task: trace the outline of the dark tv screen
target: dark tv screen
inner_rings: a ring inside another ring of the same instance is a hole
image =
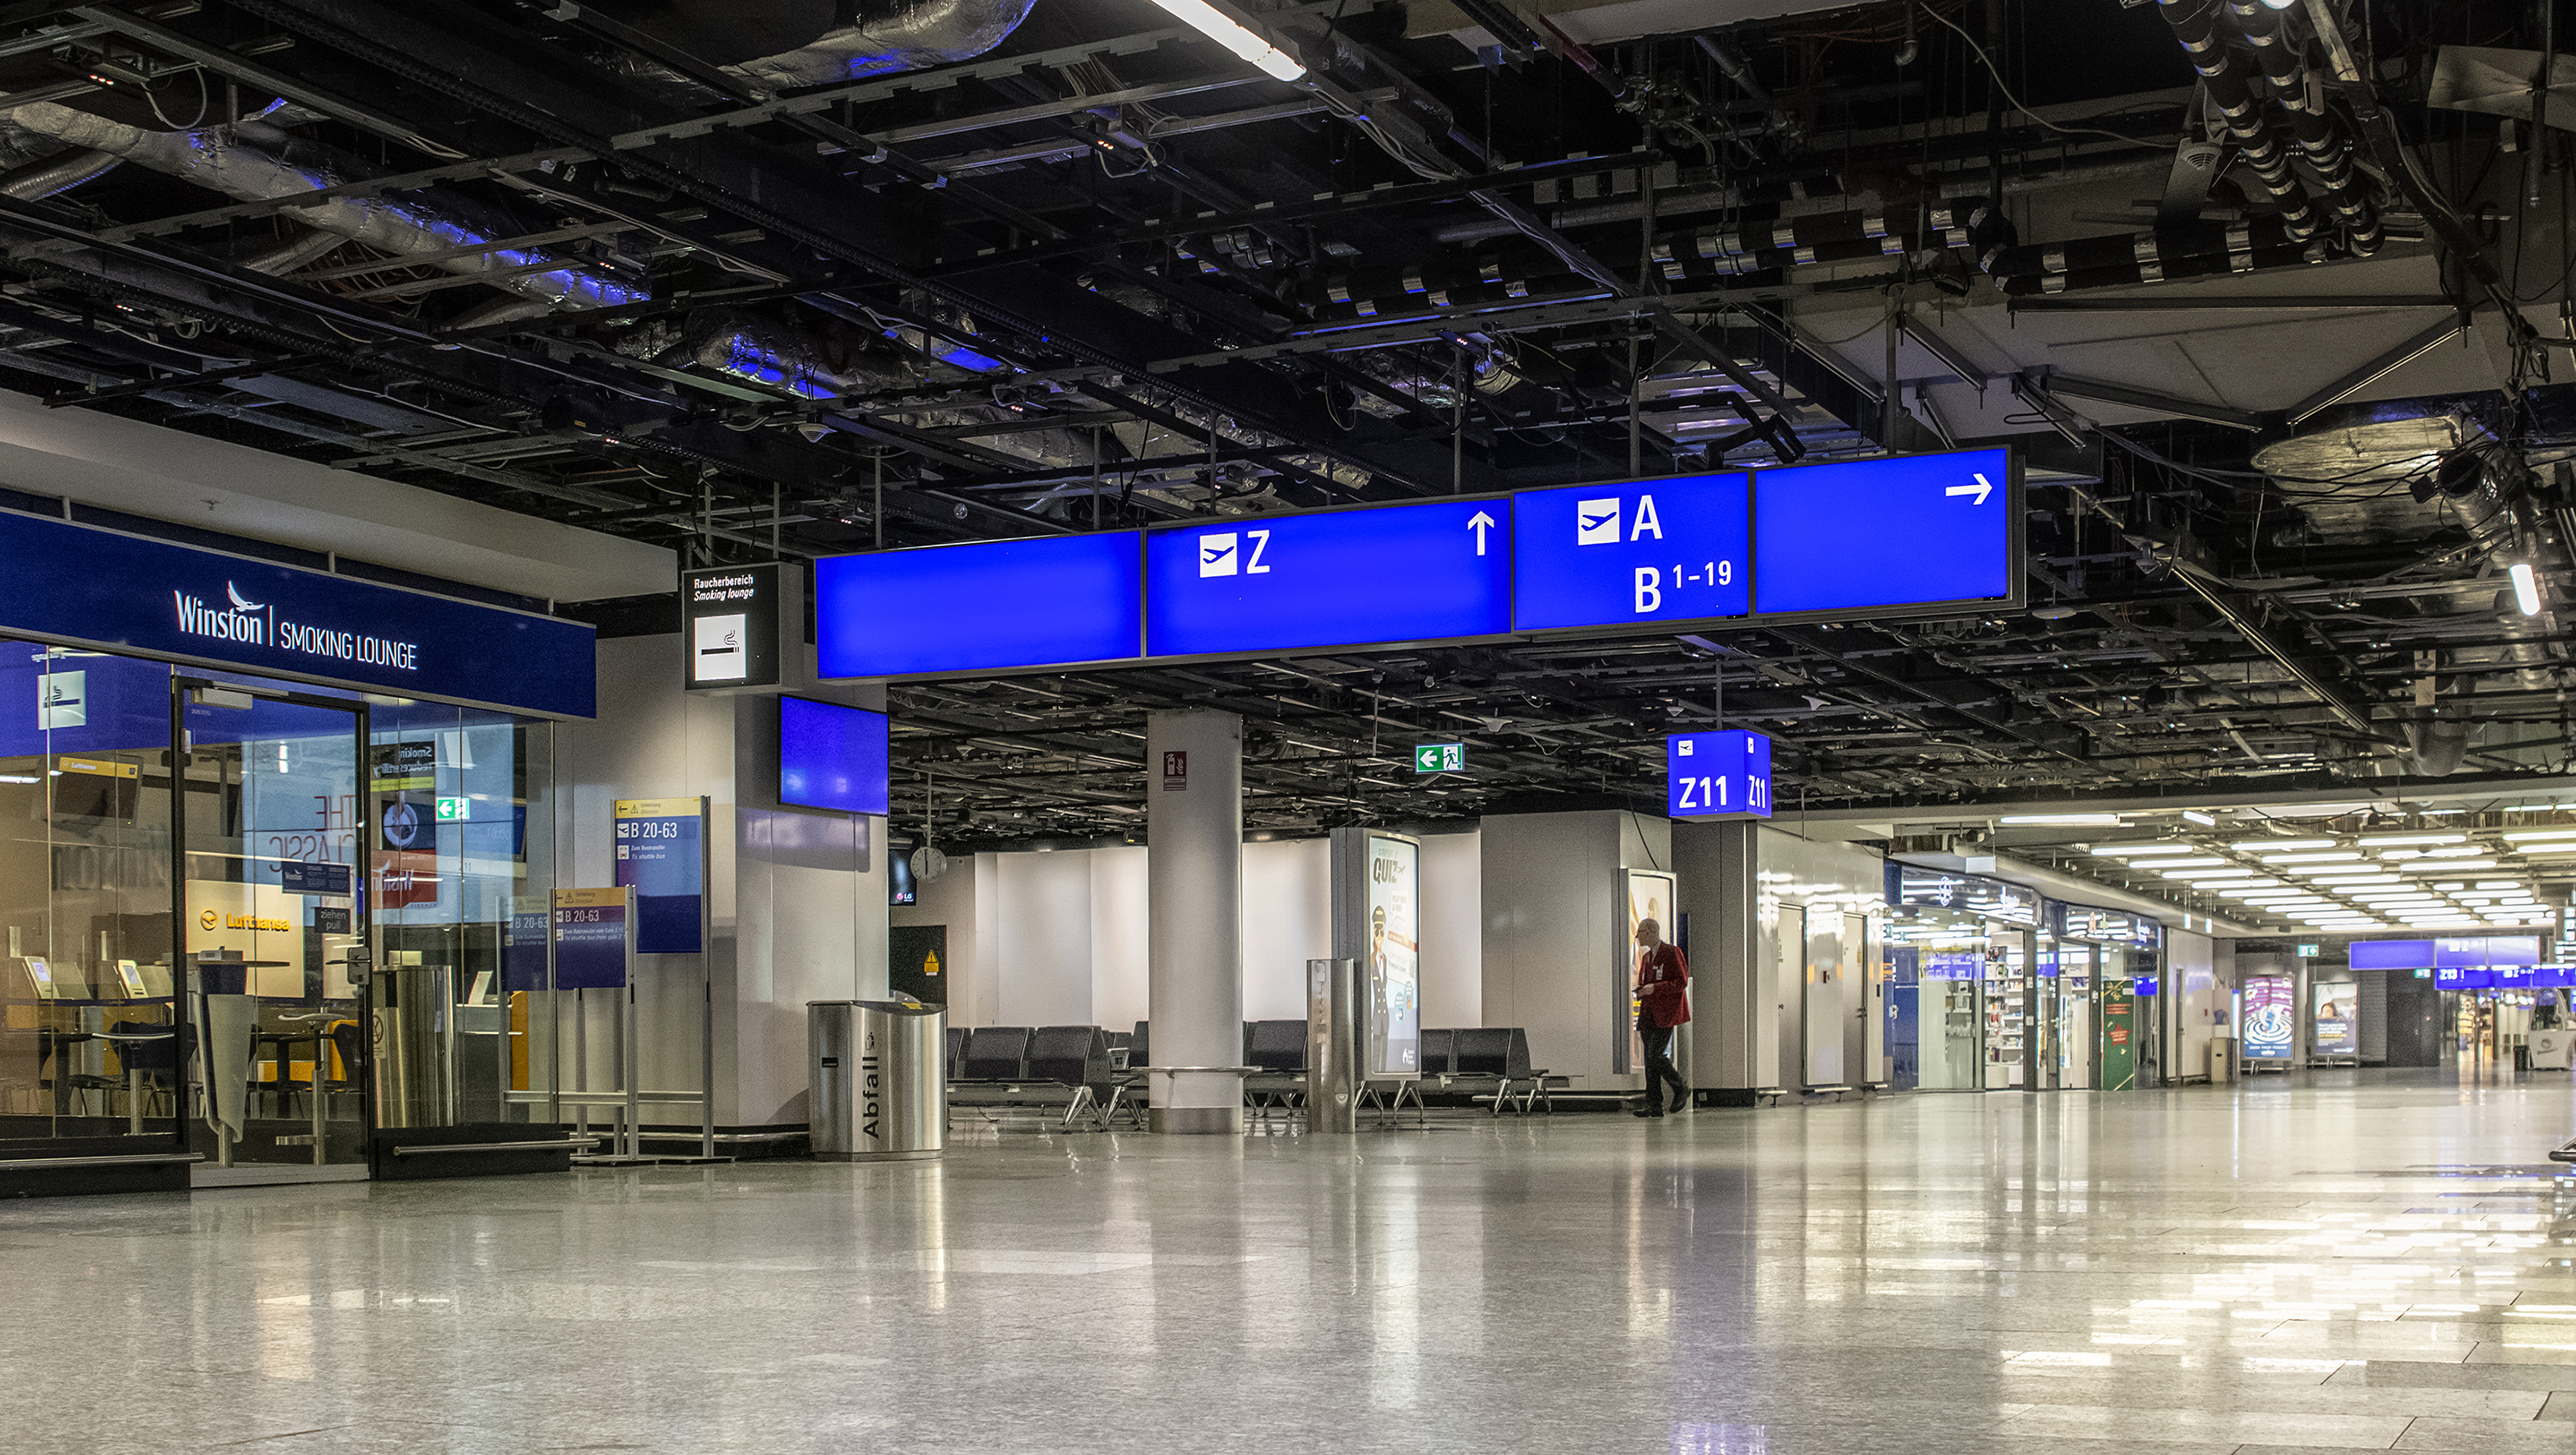
[[[883,713],[784,696],[780,700],[780,803],[852,813],[883,815],[889,811],[889,719]]]
[[[896,906],[916,904],[917,900],[917,881],[909,863],[908,854],[900,849],[890,850],[888,864],[889,903]]]

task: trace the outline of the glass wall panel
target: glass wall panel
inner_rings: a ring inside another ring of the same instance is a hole
[[[493,712],[423,704],[375,708],[370,753],[380,979],[378,1004],[387,1010],[386,1038],[395,1053],[378,1081],[381,1125],[398,1127],[554,1122],[554,1016],[543,937],[553,881],[551,778],[552,726]]]
[[[78,1146],[86,1139],[175,1139],[182,1096],[174,1010],[170,811],[171,699],[168,668],[105,654],[0,639],[0,925],[5,925],[6,961],[0,961],[0,1142],[23,1154],[112,1152],[117,1146]]]

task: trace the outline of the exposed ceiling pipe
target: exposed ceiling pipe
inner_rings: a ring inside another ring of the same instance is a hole
[[[90,181],[120,165],[123,159],[107,152],[90,148],[73,148],[0,174],[0,196],[23,201],[41,200]]]
[[[20,127],[189,181],[239,200],[269,201],[363,179],[369,172],[354,159],[258,121],[169,133],[148,131],[54,103],[18,106],[12,115]],[[278,209],[288,219],[395,255],[441,253],[484,245],[522,230],[467,198],[432,190],[395,196],[337,197]],[[426,264],[462,276],[490,275],[490,285],[547,306],[589,309],[648,300],[649,292],[540,249],[493,248]],[[502,276],[530,266],[545,270]]]

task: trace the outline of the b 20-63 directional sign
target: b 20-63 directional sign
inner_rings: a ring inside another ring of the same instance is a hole
[[[1764,734],[1739,729],[1667,736],[1668,817],[1687,820],[1738,817],[1770,818],[1772,811],[1771,782],[1771,739]]]

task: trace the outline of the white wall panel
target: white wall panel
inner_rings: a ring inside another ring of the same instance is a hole
[[[1299,839],[1246,843],[1243,852],[1242,974],[1243,1017],[1247,1020],[1306,1018],[1305,961],[1330,955],[1330,851],[1327,839]]]
[[[1427,1028],[1477,1027],[1483,1024],[1481,903],[1482,897],[1480,833],[1424,834],[1420,861],[1422,926],[1421,975],[1421,1023]]]
[[[1008,853],[996,855],[996,889],[1000,914],[994,950],[999,995],[996,1022],[1003,1025],[1034,1026],[1090,1023],[1092,1014],[1091,853]]]
[[[1091,1012],[1082,1020],[1112,1030],[1129,1030],[1136,1021],[1147,1019],[1149,998],[1147,850],[1139,846],[1097,849],[1079,856],[1090,861],[1091,892],[1090,959]]]

